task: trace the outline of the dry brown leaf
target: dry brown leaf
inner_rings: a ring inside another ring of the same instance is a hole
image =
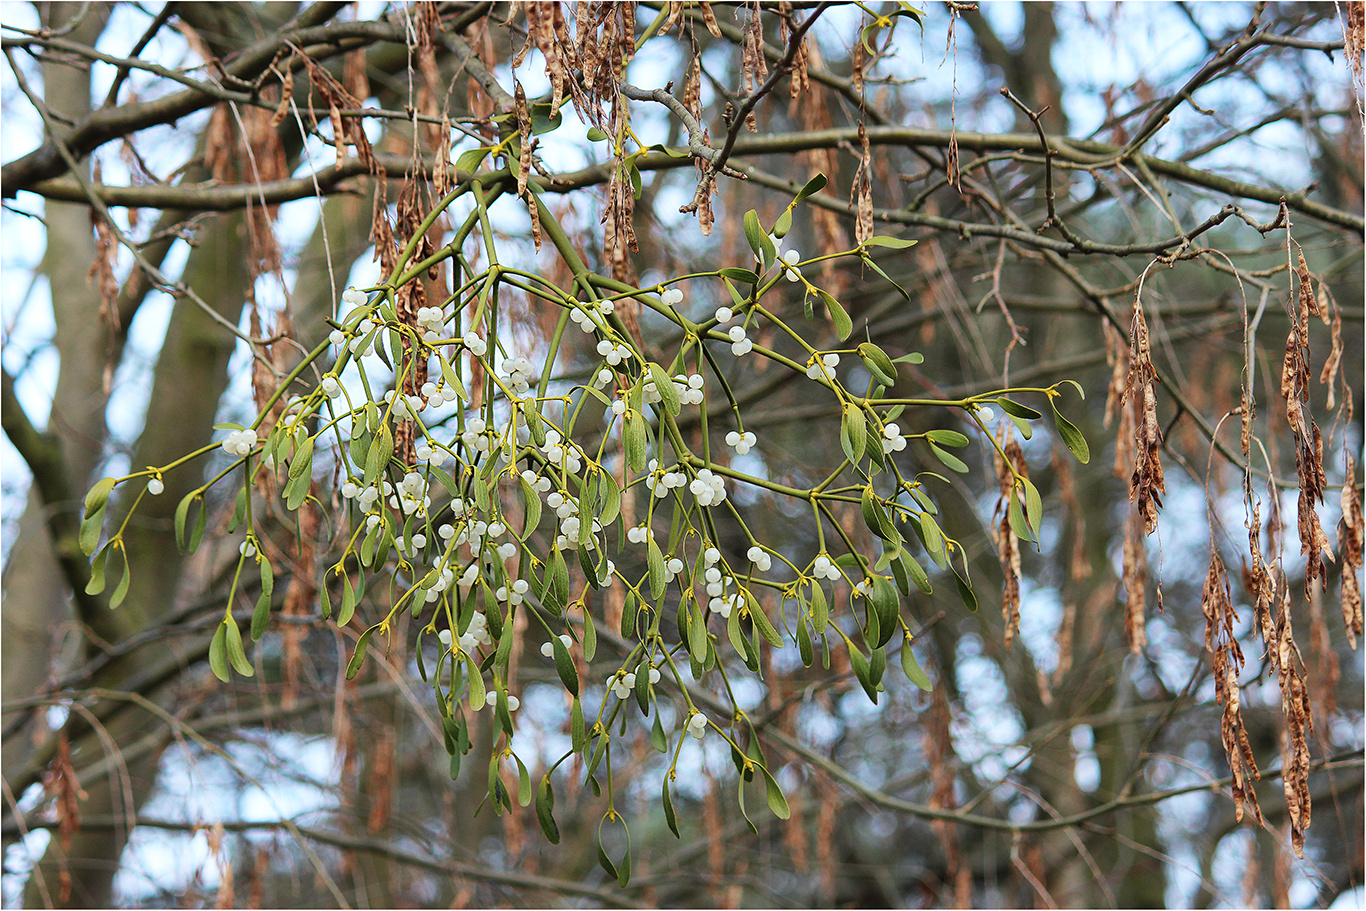
[[[1348,640],[1352,648],[1356,648],[1356,638],[1362,634],[1363,616],[1361,590],[1357,575],[1362,566],[1363,532],[1363,515],[1361,499],[1357,486],[1355,462],[1350,452],[1346,454],[1346,474],[1341,497],[1342,520],[1338,530],[1338,550],[1342,554],[1341,581],[1341,607]]]
[[[861,244],[874,234],[873,208],[871,190],[871,157],[870,146],[864,123],[860,120],[857,128],[862,152],[859,165],[854,176],[851,191],[851,202],[856,208],[855,236],[856,243]]]
[[[1140,298],[1136,295],[1133,310],[1129,350],[1129,361],[1123,399],[1132,416],[1134,462],[1130,482],[1130,501],[1135,503],[1147,534],[1151,534],[1156,528],[1158,510],[1162,504],[1161,497],[1165,492],[1164,474],[1160,456],[1162,437],[1157,417],[1155,391],[1156,373],[1151,361],[1151,351],[1147,326]]]
[[[1205,646],[1210,654],[1217,701],[1223,706],[1221,721],[1221,735],[1231,773],[1236,820],[1241,822],[1246,808],[1250,807],[1258,824],[1263,824],[1263,818],[1251,782],[1259,780],[1260,776],[1241,715],[1238,678],[1246,660],[1235,636],[1236,612],[1232,604],[1226,570],[1216,551],[1211,551],[1210,565],[1202,593],[1202,609],[1206,619]]]
[[[1005,459],[997,452],[994,457],[994,464],[998,477],[999,495],[993,518],[995,525],[995,540],[1004,580],[1002,601],[1003,633],[1003,645],[1009,650],[1018,631],[1019,625],[1021,558],[1018,539],[1010,523],[1008,505],[1016,485],[1011,466],[1020,477],[1027,477],[1027,465],[1018,442],[1013,437],[1004,445]]]

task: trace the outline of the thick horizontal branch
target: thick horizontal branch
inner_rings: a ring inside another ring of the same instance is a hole
[[[1366,235],[1366,220],[1359,214],[1342,211],[1309,199],[1307,194],[1238,181],[1182,163],[1137,152],[1122,160],[1123,148],[1102,142],[1053,137],[1054,159],[1082,166],[1102,169],[1131,160],[1141,163],[1155,173],[1233,197],[1279,205],[1283,198],[1291,209],[1325,222]],[[1030,133],[984,133],[887,126],[865,128],[871,145],[946,148],[955,140],[959,148],[981,152],[1018,151],[1043,154],[1045,150],[1037,135]],[[735,143],[735,156],[782,154],[820,148],[836,148],[859,141],[857,127],[748,137]],[[600,165],[559,176],[551,185],[556,190],[599,184],[607,179],[609,165]],[[652,151],[635,160],[641,171],[692,166],[692,160]]]
[[[322,192],[334,192],[346,177],[362,174],[366,169],[357,161],[348,161],[319,170],[314,176],[232,187],[209,185],[150,187],[96,186],[101,199],[109,205],[145,207],[225,210],[244,207],[253,201],[275,204],[313,195],[315,177]],[[1306,194],[1238,181],[1179,162],[1137,153],[1132,157],[1156,174],[1233,197],[1278,205],[1283,199],[1292,210],[1366,236],[1366,218],[1310,200]],[[989,134],[904,127],[869,127],[867,133],[871,145],[946,148],[954,138],[959,148],[985,152],[998,151],[1045,152],[1036,134],[1018,133]],[[836,148],[858,140],[856,128],[837,129],[748,137],[736,142],[734,154],[739,157],[780,154],[819,148]],[[1104,168],[1119,163],[1120,147],[1099,142],[1055,138],[1054,158],[1084,167]],[[607,182],[613,164],[605,163],[577,171],[552,175],[543,183],[552,192],[567,192]],[[999,233],[996,229],[898,210],[888,219],[945,230]],[[1129,246],[1101,245],[1083,250],[1065,241],[1031,235],[1030,242],[1063,252],[1144,252],[1167,249],[1174,244]],[[76,182],[68,178],[40,182],[27,188],[48,198],[81,202],[87,199]],[[694,166],[692,157],[650,151],[634,160],[641,171],[651,171]],[[410,160],[399,156],[380,158],[385,166],[401,172]],[[1019,234],[1022,240],[1029,232],[1005,228]]]

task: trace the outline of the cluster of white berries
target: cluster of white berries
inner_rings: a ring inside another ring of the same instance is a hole
[[[466,446],[480,452],[488,451],[491,444],[491,437],[487,430],[487,423],[482,417],[474,416],[466,420],[465,429],[460,436]]]
[[[770,555],[759,545],[756,544],[748,549],[746,557],[754,564],[756,568],[762,572],[767,572],[771,567],[772,560]]]
[[[698,505],[705,507],[720,503],[725,500],[727,495],[723,477],[714,473],[709,469],[703,468],[698,471],[696,476],[689,485],[689,489],[696,499]]]
[[[335,375],[327,375],[323,377],[320,387],[324,394],[329,398],[335,398],[341,395],[342,390],[339,381]]]
[[[495,596],[499,601],[514,606],[518,606],[524,602],[526,594],[529,590],[529,583],[524,579],[517,579],[512,582],[510,586],[500,586],[495,592]]]
[[[637,544],[643,544],[653,538],[653,530],[647,525],[643,523],[627,529],[626,536],[629,542]]]
[[[688,734],[699,740],[703,738],[706,732],[708,722],[706,717],[700,713],[691,716],[688,721],[686,726]]]
[[[544,494],[551,489],[552,484],[551,479],[539,476],[534,471],[526,469],[521,472],[521,478],[539,494]]]
[[[570,317],[584,333],[591,334],[598,329],[605,329],[605,323],[599,313],[611,313],[614,309],[614,302],[610,301],[578,303],[570,308]]]
[[[465,653],[472,654],[478,645],[492,646],[493,642],[487,628],[487,621],[484,614],[475,612],[472,617],[465,633],[456,640],[459,647]],[[438,634],[438,639],[445,645],[450,646],[452,639],[452,635],[450,629],[443,629]]]
[[[498,691],[490,691],[486,693],[486,706],[492,712],[496,712],[498,696]],[[513,695],[506,695],[506,701],[508,712],[516,711],[520,706],[520,702],[519,698]]]
[[[469,350],[471,354],[477,357],[483,357],[487,352],[487,343],[475,330],[471,330],[463,336],[462,340],[465,347]]]
[[[402,419],[410,416],[414,418],[426,407],[426,403],[421,395],[397,393],[394,389],[388,389],[384,394],[383,399],[387,404],[391,404],[396,417]]]
[[[460,397],[454,386],[443,383],[439,384],[428,380],[422,386],[420,391],[423,398],[431,405],[454,402]]]
[[[426,462],[439,467],[444,463],[448,456],[448,452],[443,448],[433,445],[424,439],[416,444],[414,450],[415,457],[420,461]]]
[[[785,264],[785,276],[788,281],[795,282],[801,280],[802,274],[796,265],[801,259],[800,253],[795,250],[789,250],[782,253],[780,257],[781,261]]]
[[[504,375],[508,385],[517,395],[524,395],[529,391],[531,381],[534,377],[534,368],[530,360],[521,356],[504,359],[503,365]]]
[[[683,301],[684,296],[682,290],[675,288],[669,288],[662,291],[659,296],[662,303],[668,306],[675,306]]]
[[[740,357],[752,351],[753,347],[753,341],[746,337],[746,328],[742,325],[731,326],[733,327],[726,331],[731,342],[731,349],[733,356]]]
[[[700,404],[703,400],[704,396],[703,390],[704,380],[700,374],[693,374],[689,376],[678,375],[673,378],[673,384],[681,404],[686,405]]]
[[[734,449],[738,454],[743,455],[748,453],[752,447],[757,444],[757,438],[755,434],[751,432],[747,432],[741,433],[736,431],[732,431],[726,434],[725,440],[726,444]]]
[[[832,581],[836,581],[841,577],[841,573],[838,567],[824,553],[815,558],[812,569],[814,574],[818,579],[823,578]]]
[[[581,461],[578,448],[572,441],[566,441],[556,429],[552,428],[546,431],[545,442],[541,447],[544,456],[551,464],[563,467],[569,473],[577,473],[581,467]]]
[[[827,375],[833,376],[834,369],[838,366],[840,359],[837,353],[827,353],[818,357],[813,355],[811,360],[806,369],[806,374],[810,379],[818,380]]]
[[[645,482],[653,497],[660,499],[667,498],[671,489],[684,487],[687,483],[686,475],[680,470],[662,471],[657,469],[658,463],[656,459],[650,459],[650,473]]]
[[[603,356],[607,364],[611,366],[616,366],[631,358],[633,354],[629,347],[618,344],[608,339],[602,339],[597,343],[596,350],[599,355]]]
[[[547,641],[542,645],[540,650],[543,656],[547,658],[553,658],[554,654],[554,645],[552,641]],[[573,643],[572,637],[567,634],[562,634],[558,637],[566,649],[571,648]]]
[[[427,493],[427,484],[422,475],[415,472],[408,472],[398,486],[396,492],[389,497],[388,502],[391,507],[400,510],[404,513],[424,512],[430,507],[431,501]]]
[[[620,699],[625,699],[630,696],[637,682],[637,675],[633,672],[618,672],[607,679],[606,684],[609,690]],[[661,678],[660,670],[652,666],[648,673],[648,679],[651,685],[658,683]]]
[[[884,425],[883,432],[882,448],[884,453],[890,453],[905,450],[907,442],[900,429],[895,422]]]
[[[446,317],[441,307],[429,306],[431,307],[419,307],[417,313],[417,327],[424,341],[429,341],[439,338],[443,330]]]
[[[221,444],[223,449],[230,455],[244,456],[249,454],[258,442],[258,433],[253,429],[248,428],[244,430],[233,430]]]
[[[362,512],[370,512],[381,496],[392,496],[394,492],[393,485],[386,480],[381,485],[361,486],[353,481],[349,480],[343,483],[341,490],[342,496],[347,499],[356,499]],[[377,520],[377,515],[370,518]],[[377,523],[371,522],[372,527]]]

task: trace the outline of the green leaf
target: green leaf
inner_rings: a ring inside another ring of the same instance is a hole
[[[902,547],[896,559],[916,586],[925,594],[932,594],[933,589],[924,570],[911,554]]]
[[[1085,464],[1089,462],[1090,457],[1089,446],[1084,436],[1077,427],[1060,414],[1050,398],[1056,425],[1059,433],[1068,449],[1080,463]]]
[[[872,609],[876,611],[879,623],[879,633],[873,646],[880,648],[888,642],[894,632],[899,626],[899,613],[900,601],[896,588],[886,577],[880,575],[872,576],[872,584],[869,599]]]
[[[298,476],[290,479],[287,483],[284,493],[284,499],[287,509],[293,511],[298,510],[308,496],[311,484],[311,475],[306,472]]]
[[[553,109],[549,103],[530,104],[530,120],[531,132],[535,135],[551,132],[560,126],[563,118],[561,112],[557,109]]]
[[[907,638],[903,645],[900,658],[903,671],[911,682],[924,691],[929,693],[933,688],[932,683],[917,661],[912,649],[912,640]]]
[[[912,352],[893,359],[893,363],[909,363],[918,365],[924,362],[924,357],[922,353]]]
[[[1025,440],[1031,439],[1033,431],[1032,427],[1027,421],[1012,414],[1006,414],[1009,419],[1019,431]]]
[[[662,802],[666,823],[671,832],[678,838],[681,838],[679,831],[675,812],[672,801],[670,792],[668,775],[663,776],[662,797]]]
[[[753,253],[763,264],[764,268],[768,267],[773,257],[772,244],[760,224],[757,212],[752,209],[746,212],[743,219],[743,225],[746,238]]]
[[[175,539],[178,548],[181,553],[185,552],[187,544],[185,536],[185,526],[190,506],[199,498],[200,492],[196,490],[184,496],[179,503],[174,514],[174,527]],[[84,542],[82,544],[84,550]]]
[[[468,395],[453,367],[445,357],[438,357],[444,383],[455,391],[458,397],[462,401],[468,401]]]
[[[912,299],[905,289],[887,274],[870,256],[865,253],[862,257],[862,261],[896,289],[906,301],[913,302]]]
[[[101,505],[91,514],[82,520],[79,527],[78,542],[82,553],[89,555],[93,553],[98,545],[103,526],[103,521],[106,510],[106,505]]]
[[[314,441],[313,437],[307,437],[297,449],[290,463],[289,476],[292,479],[311,473],[314,448]]]
[[[113,477],[105,477],[96,483],[87,493],[84,500],[85,511],[84,517],[89,518],[98,511],[102,511],[107,503],[110,494],[117,482]]]
[[[978,602],[969,582],[962,573],[958,571],[957,567],[951,567],[955,575],[955,579],[960,597],[969,610],[975,612],[978,608]]]
[[[1026,420],[1036,420],[1042,417],[1041,413],[1029,407],[1004,397],[998,397],[995,401],[1002,409],[1006,414]]]
[[[724,277],[736,281],[746,283],[751,285],[756,284],[759,280],[759,276],[752,270],[735,267],[728,267],[719,270],[719,274]]]
[[[857,351],[864,364],[876,380],[883,385],[889,387],[895,385],[897,374],[896,367],[888,355],[878,346],[870,342],[864,342],[858,346]]]
[[[347,666],[345,676],[348,680],[354,678],[363,664],[370,639],[380,626],[376,625],[368,628],[361,634],[355,647],[354,653]],[[472,686],[478,674],[472,672],[471,679]]]
[[[1029,479],[1021,478],[1025,491],[1025,513],[1031,530],[1033,534],[1033,539],[1037,539],[1041,525],[1043,510],[1041,496],[1036,486]]]
[[[349,574],[343,572],[343,597],[336,621],[339,628],[348,625],[354,614],[357,601],[357,596],[350,579]]]
[[[586,133],[586,137],[589,141],[596,142],[607,140],[609,137],[607,133],[597,127],[589,127]]]
[[[577,698],[580,692],[577,672],[571,657],[563,641],[557,636],[552,636],[550,640],[552,644],[554,661],[557,673],[569,693]]]
[[[491,149],[482,147],[463,152],[457,159],[455,165],[457,171],[472,173],[477,170],[479,166],[489,153]]]
[[[273,593],[273,584],[274,580],[273,569],[268,559],[262,553],[259,565],[261,585],[261,592],[255,607],[252,620],[250,633],[253,640],[259,640],[268,627],[270,617]]]
[[[805,613],[799,613],[796,638],[798,643],[800,656],[804,667],[810,667],[814,659],[814,650],[811,635]]]
[[[209,655],[210,667],[215,676],[223,682],[229,682],[230,678],[229,666],[227,656],[227,627],[231,622],[226,619],[217,628],[210,644]]]
[[[519,478],[525,507],[524,512],[524,521],[522,539],[525,540],[536,528],[542,513],[542,502],[538,493],[526,480]]]
[[[632,639],[636,634],[636,625],[638,613],[638,600],[634,592],[628,589],[625,595],[620,624],[620,634],[625,639]]]
[[[857,464],[862,457],[867,439],[866,420],[859,406],[845,407],[842,417],[840,439],[844,453],[851,464]]]
[[[812,588],[811,604],[812,610],[812,625],[817,636],[823,636],[829,620],[828,603],[822,587],[817,583],[813,583]]]
[[[560,841],[560,833],[553,815],[554,803],[554,794],[548,771],[543,777],[537,792],[535,806],[537,817],[543,833],[548,841],[553,845],[558,845]]]
[[[586,606],[583,610],[583,630],[582,645],[585,661],[590,663],[595,656],[596,648],[596,634],[594,622]]]
[[[938,460],[948,468],[960,474],[965,474],[969,472],[968,466],[961,460],[952,454],[941,448],[933,443],[930,443],[930,448]]]
[[[782,791],[778,784],[766,767],[760,764],[759,768],[765,780],[768,802],[771,810],[778,818],[786,820],[790,818],[791,814],[790,808]]]
[[[1033,541],[1034,539],[1021,507],[1019,496],[1016,488],[1011,488],[1008,515],[1009,525],[1016,536],[1022,540]]]
[[[109,604],[111,609],[117,608],[125,598],[129,590],[131,581],[131,570],[127,561],[127,556],[122,547],[114,548],[122,565],[122,572],[119,583],[110,597]]]
[[[872,236],[863,241],[863,247],[872,246],[885,247],[895,249],[905,249],[910,247],[916,245],[917,241],[887,236]]]
[[[664,593],[667,585],[666,578],[666,565],[661,550],[653,538],[648,538],[647,543],[647,558],[651,599],[658,600]]]
[[[774,648],[779,649],[783,647],[783,640],[766,614],[763,608],[748,591],[745,592],[747,605],[751,619],[760,636]]]
[[[871,670],[868,660],[857,647],[850,645],[848,650],[852,668],[858,681],[872,702],[876,705],[878,701],[877,685],[871,681]]]
[[[663,405],[670,415],[677,416],[680,411],[680,400],[672,379],[666,370],[659,364],[650,361],[649,369],[656,390],[659,394]]]
[[[227,656],[233,668],[241,675],[245,677],[253,677],[254,669],[245,654],[242,638],[237,622],[228,617],[225,621],[226,636],[225,641]]]
[[[106,544],[92,559],[90,577],[85,588],[85,594],[96,595],[103,591],[105,587],[105,570],[110,544]]]
[[[817,289],[817,294],[826,307],[840,341],[846,340],[852,331],[852,321],[845,309],[833,296],[821,289]]]
[[[960,447],[966,447],[970,442],[967,436],[957,431],[942,429],[934,429],[926,432],[926,437],[931,441],[941,446]]]
[[[571,748],[576,753],[581,752],[587,744],[586,727],[584,715],[580,699],[576,695],[573,699],[571,709]]]
[[[700,662],[704,660],[707,653],[708,637],[706,629],[706,623],[705,612],[702,605],[695,603],[688,617],[688,638],[689,652],[694,660]]]
[[[818,173],[809,180],[796,195],[793,202],[794,205],[814,194],[818,192],[826,186],[828,181],[824,174]]]
[[[638,411],[627,411],[625,423],[625,450],[628,467],[634,472],[639,472],[643,470],[646,463],[647,447],[647,434],[644,417]],[[583,523],[587,526],[591,527],[591,523]]]
[[[780,215],[775,223],[773,230],[773,236],[780,239],[784,238],[791,228],[792,222],[792,212],[791,208],[786,208]]]

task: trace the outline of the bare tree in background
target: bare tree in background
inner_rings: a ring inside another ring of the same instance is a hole
[[[942,5],[418,2],[357,9],[354,4],[44,4],[2,7],[5,78],[3,423],[6,449],[3,653],[5,902],[35,906],[786,905],[1097,907],[1327,904],[1362,884],[1361,463],[1363,4]],[[469,608],[407,610],[425,586],[393,560],[367,561],[347,471],[422,465],[421,420],[345,424],[354,442],[333,450],[328,414],[374,324],[390,371],[372,378],[377,406],[462,387],[430,429],[456,451],[452,487],[430,485],[433,516],[463,498],[502,500],[533,589],[446,693]],[[474,482],[478,416],[569,421],[590,465],[571,491],[607,522],[616,576],[569,540],[531,481]],[[683,483],[724,477],[729,500],[684,486],[653,533],[690,565],[752,566],[733,620],[664,574],[642,525],[663,500],[637,482],[669,433]],[[250,476],[224,450],[225,422],[260,430]],[[653,682],[639,658],[647,645],[683,669]]]

